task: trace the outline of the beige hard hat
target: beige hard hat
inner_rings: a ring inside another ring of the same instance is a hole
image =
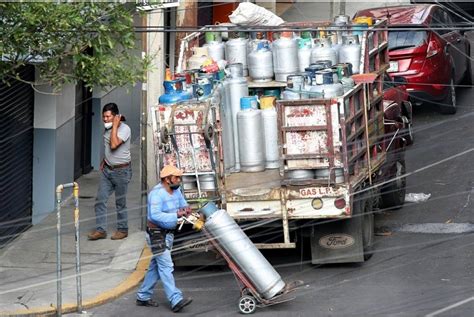
[[[183,171],[179,169],[174,166],[170,165],[165,165],[161,171],[160,172],[160,178],[164,178],[170,176],[179,176],[179,177],[183,175]]]

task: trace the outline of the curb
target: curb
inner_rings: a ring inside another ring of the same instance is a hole
[[[106,291],[89,300],[84,300],[82,306],[83,309],[88,309],[102,305],[123,295],[139,285],[139,284],[143,279],[148,267],[152,255],[150,250],[146,245],[143,249],[135,270],[122,282],[116,287]],[[53,305],[49,307],[44,307],[29,309],[24,309],[8,312],[9,311],[0,312],[0,316],[52,316],[56,315],[56,309]],[[77,312],[77,303],[69,304],[71,303],[62,305],[62,314]]]

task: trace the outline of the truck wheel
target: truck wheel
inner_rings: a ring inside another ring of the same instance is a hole
[[[457,102],[456,98],[456,94],[454,78],[454,73],[451,78],[450,83],[448,88],[448,92],[445,99],[444,99],[440,105],[440,110],[442,114],[455,114],[457,110],[456,103]]]
[[[391,182],[382,189],[382,196],[381,194],[383,208],[398,209],[402,207],[405,201],[406,185],[406,177],[404,177],[406,169],[405,168],[405,162],[403,158],[401,158],[396,161],[396,167],[395,180]]]
[[[374,239],[374,228],[375,224],[373,211],[368,208],[368,204],[365,204],[362,223],[362,233],[363,243],[364,261],[368,260],[372,257],[373,253]]]

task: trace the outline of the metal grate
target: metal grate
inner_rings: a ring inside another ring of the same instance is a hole
[[[30,85],[13,79],[7,83],[0,82],[0,191],[0,247],[1,247],[31,225],[32,205],[33,134],[34,92]],[[20,76],[23,80],[34,81],[34,67],[30,66],[23,69]]]

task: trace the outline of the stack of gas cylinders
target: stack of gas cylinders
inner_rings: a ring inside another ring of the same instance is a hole
[[[186,70],[176,74],[167,73],[164,83],[165,92],[159,99],[159,103],[165,106],[192,100],[204,100],[218,95],[224,151],[224,165],[227,172],[257,172],[280,167],[278,142],[277,113],[274,105],[276,99],[292,100],[318,98],[331,98],[343,95],[354,87],[354,82],[351,76],[360,72],[361,58],[361,42],[363,31],[373,24],[372,18],[359,18],[353,21],[347,16],[336,16],[334,22],[322,31],[280,32],[227,32],[205,31],[205,45],[192,48],[193,55],[187,60]],[[248,80],[259,83],[274,81],[287,83],[283,91],[278,88],[268,88],[260,92],[249,91]]]

